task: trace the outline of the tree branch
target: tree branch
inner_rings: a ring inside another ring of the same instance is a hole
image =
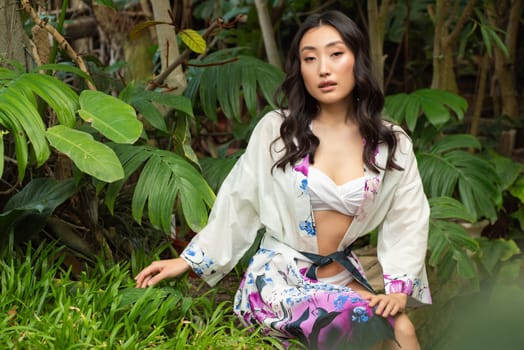
[[[90,76],[89,72],[85,63],[81,56],[76,53],[76,52],[64,37],[54,27],[47,23],[47,21],[43,21],[29,3],[29,0],[21,0],[21,4],[23,9],[27,12],[36,24],[50,33],[56,41],[61,49],[65,51],[68,56],[76,63],[80,70],[81,70],[89,76]],[[86,80],[87,85],[90,90],[96,90],[96,87],[88,80]]]
[[[179,65],[183,62],[188,59],[191,52],[187,47],[182,54],[174,61],[162,72],[147,85],[147,90],[152,90],[157,87],[162,85],[171,72]],[[213,30],[221,25],[221,20],[216,20],[211,23],[202,36],[205,40],[211,34]]]

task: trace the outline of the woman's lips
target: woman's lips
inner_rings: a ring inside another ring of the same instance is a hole
[[[337,85],[336,82],[332,81],[322,81],[318,86],[319,89],[324,92],[327,92],[332,90],[335,89],[336,85]]]

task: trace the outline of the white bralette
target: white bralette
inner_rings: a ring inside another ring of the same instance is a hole
[[[342,185],[338,185],[327,175],[317,168],[310,165],[308,175],[308,186],[312,208],[314,211],[329,210],[333,210],[349,216],[355,216],[360,206],[363,199],[365,184],[367,177],[365,176],[352,180]]]

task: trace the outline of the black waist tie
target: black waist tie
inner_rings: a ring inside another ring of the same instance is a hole
[[[369,283],[361,274],[348,257],[351,253],[352,249],[351,245],[342,251],[338,251],[326,256],[316,254],[307,252],[299,252],[302,254],[313,262],[311,266],[306,273],[306,277],[317,280],[316,273],[316,269],[323,266],[327,265],[335,261],[339,263],[351,273],[355,280],[356,280],[370,291],[370,292],[375,293],[374,289],[373,289]]]

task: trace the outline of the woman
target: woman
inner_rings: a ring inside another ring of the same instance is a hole
[[[255,239],[258,230],[264,226],[265,232],[260,248],[251,261],[235,297],[234,310],[246,325],[260,325],[269,333],[284,338],[297,338],[310,349],[366,349],[384,340],[389,348],[420,349],[414,328],[404,312],[406,307],[431,303],[424,263],[426,249],[429,211],[409,138],[400,128],[383,122],[380,115],[384,102],[383,94],[372,76],[367,41],[354,22],[338,11],[308,16],[292,42],[286,68],[287,76],[281,88],[288,105],[264,116],[254,130],[245,153],[223,183],[207,225],[190,243],[179,258],[155,262],[136,275],[137,287],[145,287],[192,269],[212,286],[232,269]],[[363,275],[363,270],[351,248],[352,242],[377,227],[379,231],[377,253],[384,273],[385,294],[376,294]]]

